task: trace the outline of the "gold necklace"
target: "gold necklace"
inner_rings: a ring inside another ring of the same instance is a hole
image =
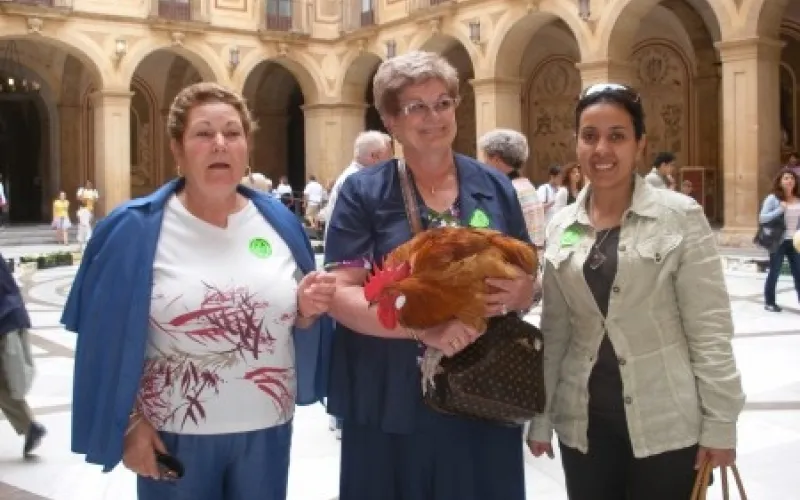
[[[441,189],[441,188],[444,184],[448,182],[453,175],[453,173],[448,173],[445,177],[441,183],[439,183],[439,186],[431,186],[427,189],[431,195],[435,195],[437,191],[437,189]],[[417,187],[422,187],[424,191],[425,190],[425,186],[419,186],[419,182]]]

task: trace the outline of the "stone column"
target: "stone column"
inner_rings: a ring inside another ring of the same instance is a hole
[[[635,81],[633,69],[632,65],[628,62],[610,59],[606,60],[596,60],[576,63],[576,68],[581,72],[582,88],[584,89],[594,84],[601,83],[615,83],[629,85],[634,85]]]
[[[367,106],[363,103],[337,103],[333,104],[309,104],[303,106],[305,125],[306,175],[315,175],[320,182],[325,182],[336,178],[348,164],[352,161],[354,141],[359,132],[363,131],[365,127],[365,114]]]
[[[131,179],[130,150],[130,111],[132,92],[126,89],[106,89],[92,93],[95,124],[95,177],[97,188],[100,193],[98,216],[105,215],[118,205],[130,199]]]
[[[475,107],[476,140],[480,140],[482,135],[496,128],[508,128],[522,133],[521,80],[509,78],[487,78],[485,79],[474,79],[469,82],[474,89]],[[479,148],[477,148],[478,156],[482,159],[483,155]]]
[[[779,40],[760,38],[721,41],[716,44],[722,61],[723,151],[723,212],[724,226],[720,241],[725,244],[750,243],[755,232],[760,204],[767,192],[780,161],[779,78],[780,55],[783,44]]]
[[[59,170],[54,178],[49,178],[49,184],[45,185],[42,194],[49,206],[60,191],[65,191],[69,199],[74,199],[77,189],[84,184],[88,177],[81,163],[81,109],[79,105],[60,104],[58,108],[61,152]],[[46,213],[50,214],[50,208]]]

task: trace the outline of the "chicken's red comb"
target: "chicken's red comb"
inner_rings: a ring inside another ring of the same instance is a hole
[[[408,277],[410,273],[410,266],[408,262],[404,262],[398,266],[386,268],[382,268],[376,264],[373,265],[373,272],[368,278],[364,287],[364,296],[369,303],[374,302],[378,297],[385,286]]]

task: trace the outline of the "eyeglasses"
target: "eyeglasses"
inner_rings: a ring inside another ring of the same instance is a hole
[[[440,114],[451,110],[457,107],[461,99],[448,96],[443,96],[431,104],[421,101],[413,101],[401,107],[401,112],[407,116],[423,117],[435,113]]]
[[[634,103],[640,101],[640,95],[632,88],[623,84],[611,83],[598,83],[590,86],[585,89],[580,96],[580,100],[583,100],[599,94],[610,93],[620,95]]]

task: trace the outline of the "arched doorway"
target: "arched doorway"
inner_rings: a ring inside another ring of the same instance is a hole
[[[578,43],[572,31],[564,21],[552,14],[544,12],[533,12],[521,18],[508,29],[498,50],[496,65],[496,76],[502,79],[520,82],[520,131],[528,138],[530,153],[524,171],[529,178],[537,184],[548,181],[548,169],[553,165],[562,165],[575,160],[574,123],[574,107],[581,88],[581,76],[576,66],[581,56]]]
[[[148,54],[137,66],[130,85],[131,97],[130,132],[131,197],[139,197],[152,192],[168,179],[176,176],[176,166],[170,150],[170,143],[166,128],[166,123],[170,107],[176,95],[187,86],[203,80],[200,69],[194,66],[186,57],[168,49],[161,49]]]
[[[62,191],[73,201],[77,190],[87,178],[87,169],[92,159],[83,146],[88,132],[83,125],[87,116],[87,109],[83,106],[82,94],[98,82],[96,68],[90,68],[73,54],[74,49],[47,39],[25,38],[0,40],[0,72],[4,73],[3,90],[0,94],[0,168],[9,203],[9,220],[13,223],[41,223],[51,221],[52,200]],[[38,91],[25,93],[15,92],[10,89],[10,79],[18,89],[23,81],[37,84]]]
[[[647,150],[639,172],[643,173],[652,168],[653,159],[662,151],[676,154],[678,170],[674,174],[677,183],[687,179],[693,186],[692,196],[704,206],[707,217],[714,223],[722,221],[723,187],[721,97],[721,65],[715,43],[721,41],[721,27],[710,0],[665,0],[648,9],[634,7],[635,1],[622,11],[610,35],[609,42],[615,58],[630,61],[632,66],[631,83],[640,93],[644,107],[647,132]]]
[[[303,109],[305,98],[297,78],[285,67],[276,61],[263,61],[248,75],[244,87],[244,92],[254,117],[258,124],[258,129],[255,134],[251,154],[251,169],[264,173],[276,186],[280,177],[286,176],[294,192],[302,192],[306,182],[305,119]]]

